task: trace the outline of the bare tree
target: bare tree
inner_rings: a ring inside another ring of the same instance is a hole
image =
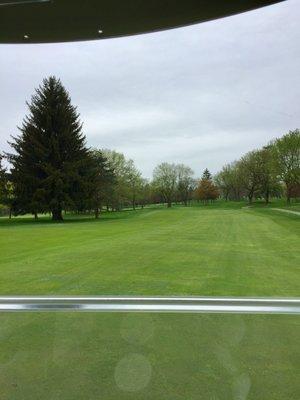
[[[239,200],[242,196],[243,192],[241,174],[238,167],[237,162],[233,162],[233,163],[225,165],[219,173],[214,176],[214,181],[225,200]]]
[[[240,173],[242,184],[247,196],[250,204],[251,204],[255,194],[259,189],[260,183],[260,161],[258,151],[249,152],[238,161],[237,165]]]
[[[135,211],[136,207],[136,203],[142,190],[143,190],[144,180],[143,180],[141,172],[135,167],[133,160],[130,159],[127,164],[127,178],[129,191],[132,207]]]
[[[177,185],[178,195],[181,202],[186,206],[187,206],[188,202],[191,198],[191,196],[195,188],[196,183],[194,178],[193,177],[194,173],[192,169],[189,167],[183,164],[179,164],[175,167],[177,167]]]
[[[169,208],[171,206],[174,199],[177,188],[177,175],[178,177],[177,166],[174,164],[170,164],[165,162],[155,167],[153,174],[153,184],[156,189],[161,195]]]
[[[280,193],[280,185],[273,165],[272,156],[272,146],[266,146],[257,151],[257,159],[259,171],[259,193],[265,200],[268,205],[270,196]]]
[[[143,181],[142,176],[140,172],[135,166],[133,160],[125,158],[124,154],[111,150],[106,149],[102,151],[104,155],[108,160],[113,170],[116,177],[116,181],[114,193],[112,199],[113,208],[117,209],[121,209],[124,204],[131,204],[135,210],[137,197],[142,187]]]

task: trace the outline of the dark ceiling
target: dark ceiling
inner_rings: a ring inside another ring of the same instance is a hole
[[[231,15],[264,6],[273,4],[283,0],[0,0],[0,43],[25,43],[57,42],[83,40],[101,39],[150,32],[192,24]]]

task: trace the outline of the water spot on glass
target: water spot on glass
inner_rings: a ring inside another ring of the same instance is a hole
[[[124,317],[121,326],[121,335],[123,339],[132,344],[136,345],[140,345],[144,344],[153,337],[154,333],[154,324],[151,315],[140,315],[129,314]]]
[[[230,350],[227,348],[222,347],[217,345],[214,350],[216,356],[219,361],[224,368],[230,373],[234,375],[234,374],[238,373],[239,369],[234,359],[231,354]]]
[[[220,398],[214,393],[209,395],[211,396],[207,399],[212,400],[220,400]]]
[[[123,391],[130,392],[136,392],[146,388],[149,383],[151,378],[152,368],[150,363],[146,357],[140,354],[135,354],[133,353],[122,358],[118,363],[115,369],[115,381],[119,389]]]
[[[228,344],[229,345],[235,346],[241,342],[244,337],[246,332],[246,328],[244,320],[242,316],[237,315],[232,318],[226,322],[223,323],[223,327],[221,332],[219,334],[220,337],[223,342]]]
[[[247,373],[243,373],[236,378],[234,379],[233,386],[233,399],[236,400],[246,400],[248,396],[250,389],[251,385],[251,381],[249,376]]]

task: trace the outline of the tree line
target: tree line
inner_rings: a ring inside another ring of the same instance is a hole
[[[191,168],[183,164],[162,163],[155,168],[151,182],[144,178],[131,159],[127,159],[123,154],[112,150],[88,148],[77,109],[72,105],[70,96],[58,78],[49,77],[37,88],[28,105],[29,112],[19,128],[19,134],[10,140],[11,152],[0,155],[0,211],[7,212],[10,216],[30,213],[37,218],[39,213],[51,213],[53,221],[62,221],[64,212],[70,211],[75,213],[94,212],[97,219],[103,210],[115,211],[130,207],[134,209],[138,206],[143,207],[147,204],[164,203],[169,207],[175,202],[187,205],[193,200],[201,201],[205,203],[216,200],[220,195],[226,199],[238,200],[245,197],[251,202],[255,197],[263,197],[268,201],[271,196],[281,196],[285,187],[288,201],[299,194],[299,130],[290,133],[259,150],[248,153],[238,161],[227,165],[213,178],[207,168],[200,179],[196,179]],[[4,167],[3,159],[8,163],[9,167]]]
[[[292,198],[300,198],[300,130],[296,129],[272,141],[260,149],[254,150],[247,153],[238,160],[224,166],[220,172],[214,177],[215,182],[218,187],[223,198],[227,200],[239,200],[247,198],[250,204],[255,199],[264,199],[266,203],[269,203],[271,197],[280,197],[285,196],[288,204]]]

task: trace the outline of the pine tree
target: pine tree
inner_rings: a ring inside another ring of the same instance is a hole
[[[203,173],[202,178],[202,180],[209,180],[209,182],[212,178],[211,174],[207,168],[206,168]]]
[[[15,214],[30,213],[37,215],[38,212],[51,212],[53,221],[62,221],[62,210],[68,207],[72,207],[83,199],[86,195],[89,185],[88,177],[91,158],[89,150],[85,147],[85,138],[82,133],[82,126],[76,109],[71,103],[70,96],[63,86],[60,80],[54,77],[50,77],[43,82],[32,97],[30,103],[27,103],[30,112],[23,121],[22,125],[19,129],[21,134],[13,139],[11,145],[16,153],[7,155],[12,165],[11,176],[15,194],[14,210]]]

